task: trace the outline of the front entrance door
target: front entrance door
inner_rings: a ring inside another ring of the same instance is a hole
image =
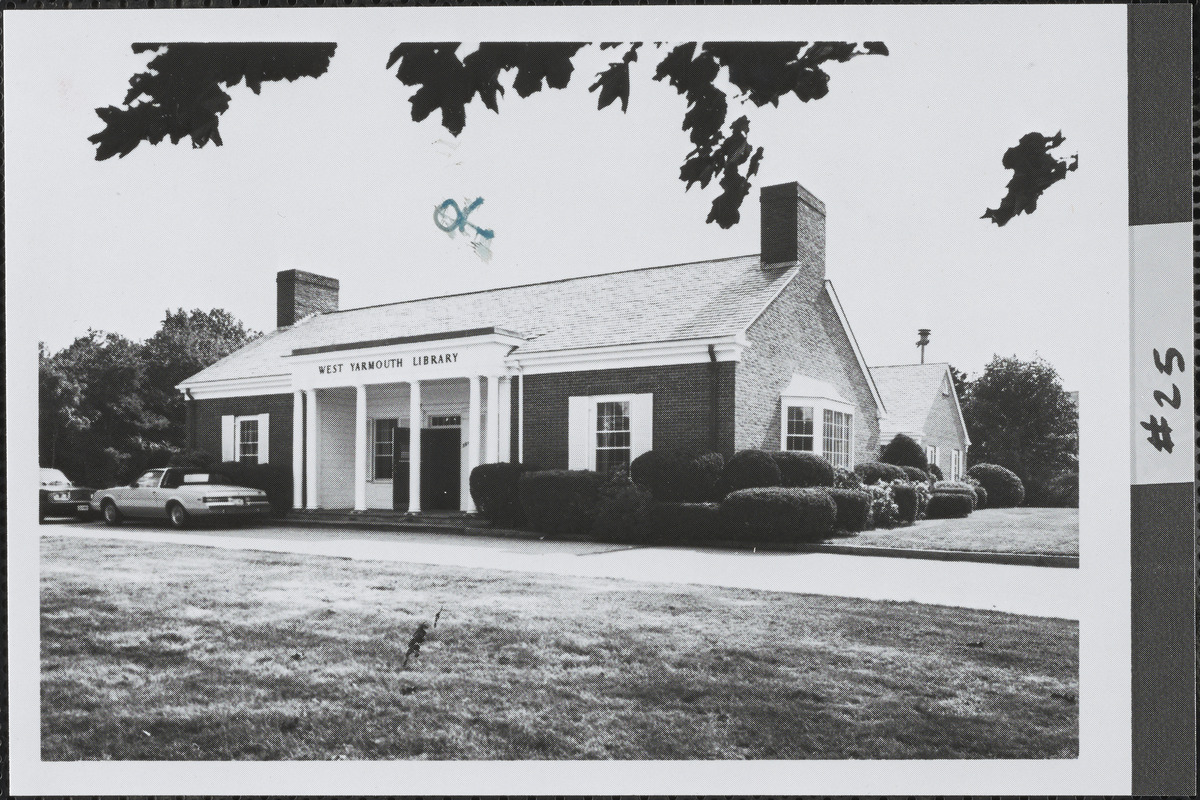
[[[460,487],[461,445],[459,428],[429,428],[421,430],[421,510],[460,510]],[[397,427],[395,435],[393,478],[393,509],[406,512],[409,504],[409,428]]]

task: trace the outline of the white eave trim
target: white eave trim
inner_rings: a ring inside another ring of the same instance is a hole
[[[506,364],[515,370],[527,375],[567,372],[703,363],[740,361],[744,350],[749,344],[743,332],[729,336],[678,341],[654,342],[529,353],[517,351],[506,359]]]
[[[969,448],[970,442],[969,435],[965,421],[954,385],[953,377],[950,372],[950,367],[948,363],[945,368],[945,378],[948,382],[950,387],[950,396],[953,400],[958,419],[963,435],[965,446]],[[940,381],[939,383],[939,394],[940,392]]]
[[[831,282],[827,278],[824,283],[826,293],[832,304],[850,343],[861,372],[865,378],[877,406],[877,412],[880,417],[886,416],[886,408],[861,351],[840,301]]]
[[[292,380],[290,374],[202,381],[184,381],[175,387],[186,395],[190,393],[191,399],[209,399],[274,394],[286,394],[292,392]]]

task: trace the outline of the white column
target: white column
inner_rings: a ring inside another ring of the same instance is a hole
[[[511,379],[506,376],[502,376],[499,381],[499,394],[498,399],[499,409],[498,420],[499,434],[498,461],[507,462],[511,460]]]
[[[304,433],[303,414],[304,410],[303,393],[300,389],[293,392],[292,468],[293,480],[293,509],[299,509],[303,508],[304,484]]]
[[[306,472],[307,488],[306,508],[315,509],[319,507],[318,498],[318,473],[319,455],[318,451],[319,443],[318,431],[320,423],[319,407],[315,388],[305,391],[307,408],[306,442],[307,464]]]
[[[360,384],[355,386],[356,396],[355,435],[354,450],[355,463],[354,474],[354,511],[366,511],[366,468],[367,418],[366,389],[365,385]]]
[[[499,391],[498,386],[499,381],[497,375],[488,375],[487,380],[486,415],[486,452],[483,456],[484,463],[494,463],[499,461],[498,438],[499,429],[498,420],[499,407],[498,400]]]
[[[408,513],[415,513],[420,511],[421,434],[422,424],[420,389],[420,382],[414,380],[409,383],[409,503]]]
[[[478,375],[469,376],[469,395],[467,433],[467,475],[480,463],[480,380]],[[475,510],[473,500],[468,491],[464,508],[468,513]]]

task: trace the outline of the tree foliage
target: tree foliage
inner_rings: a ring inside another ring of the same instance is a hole
[[[76,482],[95,487],[109,486],[152,464],[161,465],[185,443],[185,405],[174,385],[257,336],[225,311],[182,311],[166,314],[160,330],[146,342],[134,342],[118,334],[92,330],[53,355],[39,346],[39,466],[60,468]]]
[[[133,53],[159,52],[147,65],[146,71],[133,75],[122,108],[111,106],[96,109],[96,113],[105,124],[105,129],[87,138],[97,146],[96,160],[127,156],[141,141],[156,144],[169,137],[174,145],[186,136],[191,138],[193,148],[199,148],[211,141],[218,146],[223,145],[218,128],[219,115],[228,109],[231,97],[223,90],[243,82],[257,95],[264,82],[294,81],[302,77],[318,77],[325,73],[336,48],[334,43],[242,42],[238,43],[134,43]]]
[[[888,55],[884,43],[798,42],[691,42],[672,47],[656,65],[653,80],[668,82],[687,102],[681,128],[688,133],[692,148],[680,169],[680,178],[689,190],[697,182],[704,189],[715,180],[722,190],[713,201],[707,220],[727,229],[739,221],[741,204],[749,193],[763,157],[763,147],[754,148],[749,139],[750,120],[745,115],[729,121],[730,101],[776,106],[789,94],[806,103],[828,94],[830,77],[823,67],[830,62],[843,63],[860,55]],[[573,61],[585,43],[483,43],[462,59],[457,54],[460,43],[407,43],[394,48],[386,67],[397,66],[397,78],[407,86],[419,86],[410,99],[412,120],[420,122],[440,108],[443,127],[457,137],[466,125],[466,107],[477,95],[487,108],[499,113],[498,97],[504,94],[499,74],[514,71],[513,88],[523,99],[545,88],[565,89],[574,75]],[[625,43],[605,42],[600,49],[626,48],[623,56],[598,73],[588,91],[598,92],[597,105],[600,110],[620,101],[622,113],[628,109],[631,88],[630,64],[637,61],[642,42]],[[725,89],[717,81],[723,70],[728,77]]]
[[[1058,474],[1077,470],[1078,430],[1076,410],[1063,389],[1058,374],[1050,364],[1039,358],[1025,362],[1016,357],[996,357],[970,385],[962,408],[971,441],[971,462],[998,464],[1014,472],[1025,484],[1027,504],[1034,505],[1044,504],[1049,484]]]
[[[1068,171],[1075,171],[1078,167],[1078,155],[1073,155],[1070,162],[1055,157],[1049,151],[1063,144],[1065,140],[1060,131],[1050,138],[1035,132],[1024,135],[1017,145],[1007,150],[1002,159],[1003,168],[1013,171],[1013,176],[1007,185],[1007,193],[996,209],[987,209],[981,218],[990,219],[998,226],[1002,226],[1018,214],[1031,214],[1037,209],[1037,201],[1045,190],[1055,183],[1065,178]]]

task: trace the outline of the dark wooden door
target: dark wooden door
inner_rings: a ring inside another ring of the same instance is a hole
[[[459,428],[421,429],[421,510],[458,510],[460,506],[460,486],[461,448]],[[397,427],[394,442],[393,491],[393,509],[407,512],[409,495],[409,428]]]

